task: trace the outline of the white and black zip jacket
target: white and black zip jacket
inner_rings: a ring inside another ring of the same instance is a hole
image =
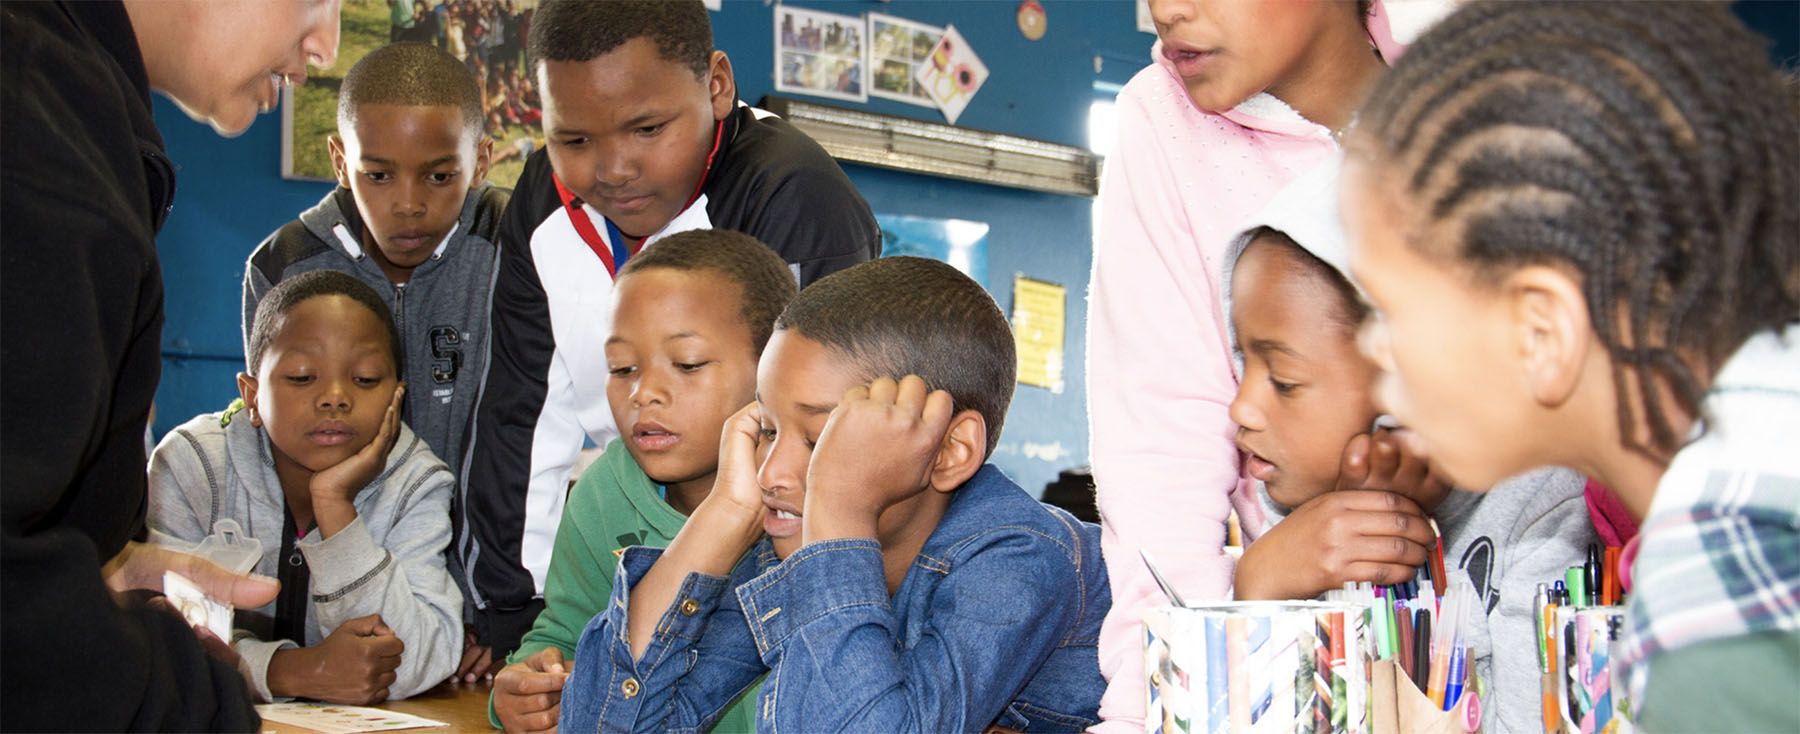
[[[401,373],[407,385],[402,418],[455,473],[475,406],[487,355],[489,300],[497,259],[497,232],[509,191],[485,183],[467,193],[456,225],[426,261],[415,267],[406,284],[394,284],[364,248],[363,225],[351,191],[340,186],[294,220],[268,236],[247,259],[243,284],[242,325],[248,355],[248,340],[259,300],[279,281],[308,271],[333,270],[350,274],[372,287],[393,313],[402,342]]]
[[[601,447],[618,434],[607,403],[604,343],[610,330],[612,277],[605,265],[579,234],[556,189],[547,152],[540,150],[529,156],[501,226],[502,252],[493,295],[491,355],[462,471],[457,547],[483,641],[499,656],[511,651],[536,617],[574,460],[587,439]],[[870,208],[834,160],[814,141],[771,113],[740,104],[723,122],[716,151],[697,198],[643,245],[682,231],[710,228],[736,230],[756,237],[789,262],[801,285],[879,255],[881,239]],[[583,203],[580,210],[601,237],[612,237],[601,213]]]

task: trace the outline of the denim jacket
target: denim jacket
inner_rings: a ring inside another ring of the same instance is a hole
[[[594,617],[583,631],[561,702],[561,731],[698,731],[711,724],[732,698],[766,672],[756,723],[761,732],[873,731],[896,732],[979,731],[993,723],[1024,731],[1079,731],[1097,722],[1098,701],[1105,685],[1098,667],[1097,636],[1111,599],[1098,541],[1100,529],[1033,499],[991,464],[961,486],[891,599],[887,593],[879,545],[871,538],[835,539],[807,544],[782,562],[764,537],[726,578],[690,572],[675,600],[661,616],[645,654],[634,662],[626,636],[630,590],[660,556],[661,549],[634,547],[624,552],[608,610]]]

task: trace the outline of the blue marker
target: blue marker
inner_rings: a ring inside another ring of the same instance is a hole
[[[1450,660],[1448,682],[1445,690],[1444,705],[1443,711],[1453,710],[1464,689],[1467,646],[1459,644],[1455,647]]]

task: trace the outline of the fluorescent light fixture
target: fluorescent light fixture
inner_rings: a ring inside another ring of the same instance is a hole
[[[1099,157],[1091,151],[1072,146],[769,95],[762,98],[759,106],[779,115],[815,140],[836,159],[871,166],[1045,192],[1090,196],[1097,194]]]

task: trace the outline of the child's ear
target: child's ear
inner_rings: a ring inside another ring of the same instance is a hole
[[[712,55],[707,75],[708,89],[714,121],[722,121],[730,114],[735,106],[737,94],[732,68],[727,55],[722,51],[715,50]]]
[[[940,492],[950,492],[961,486],[980,469],[984,462],[987,446],[987,431],[984,418],[979,411],[966,409],[953,416],[932,465],[929,477],[931,487]]]
[[[258,384],[256,378],[241,371],[237,376],[237,383],[244,406],[245,411],[248,415],[253,426],[261,427],[262,423],[256,403]]]
[[[480,186],[486,179],[491,164],[493,148],[493,139],[488,135],[481,133],[475,133],[480,136],[476,148],[476,158],[473,175],[470,182],[470,190],[474,189]]]
[[[343,142],[339,135],[332,134],[327,137],[328,148],[332,162],[334,175],[339,185],[345,188],[349,188],[350,184],[345,151]]]
[[[1513,320],[1513,329],[1519,340],[1518,350],[1526,384],[1533,398],[1543,407],[1558,407],[1574,395],[1587,359],[1591,333],[1588,306],[1579,284],[1565,272],[1552,267],[1535,265],[1519,268],[1507,276],[1503,286]]]

